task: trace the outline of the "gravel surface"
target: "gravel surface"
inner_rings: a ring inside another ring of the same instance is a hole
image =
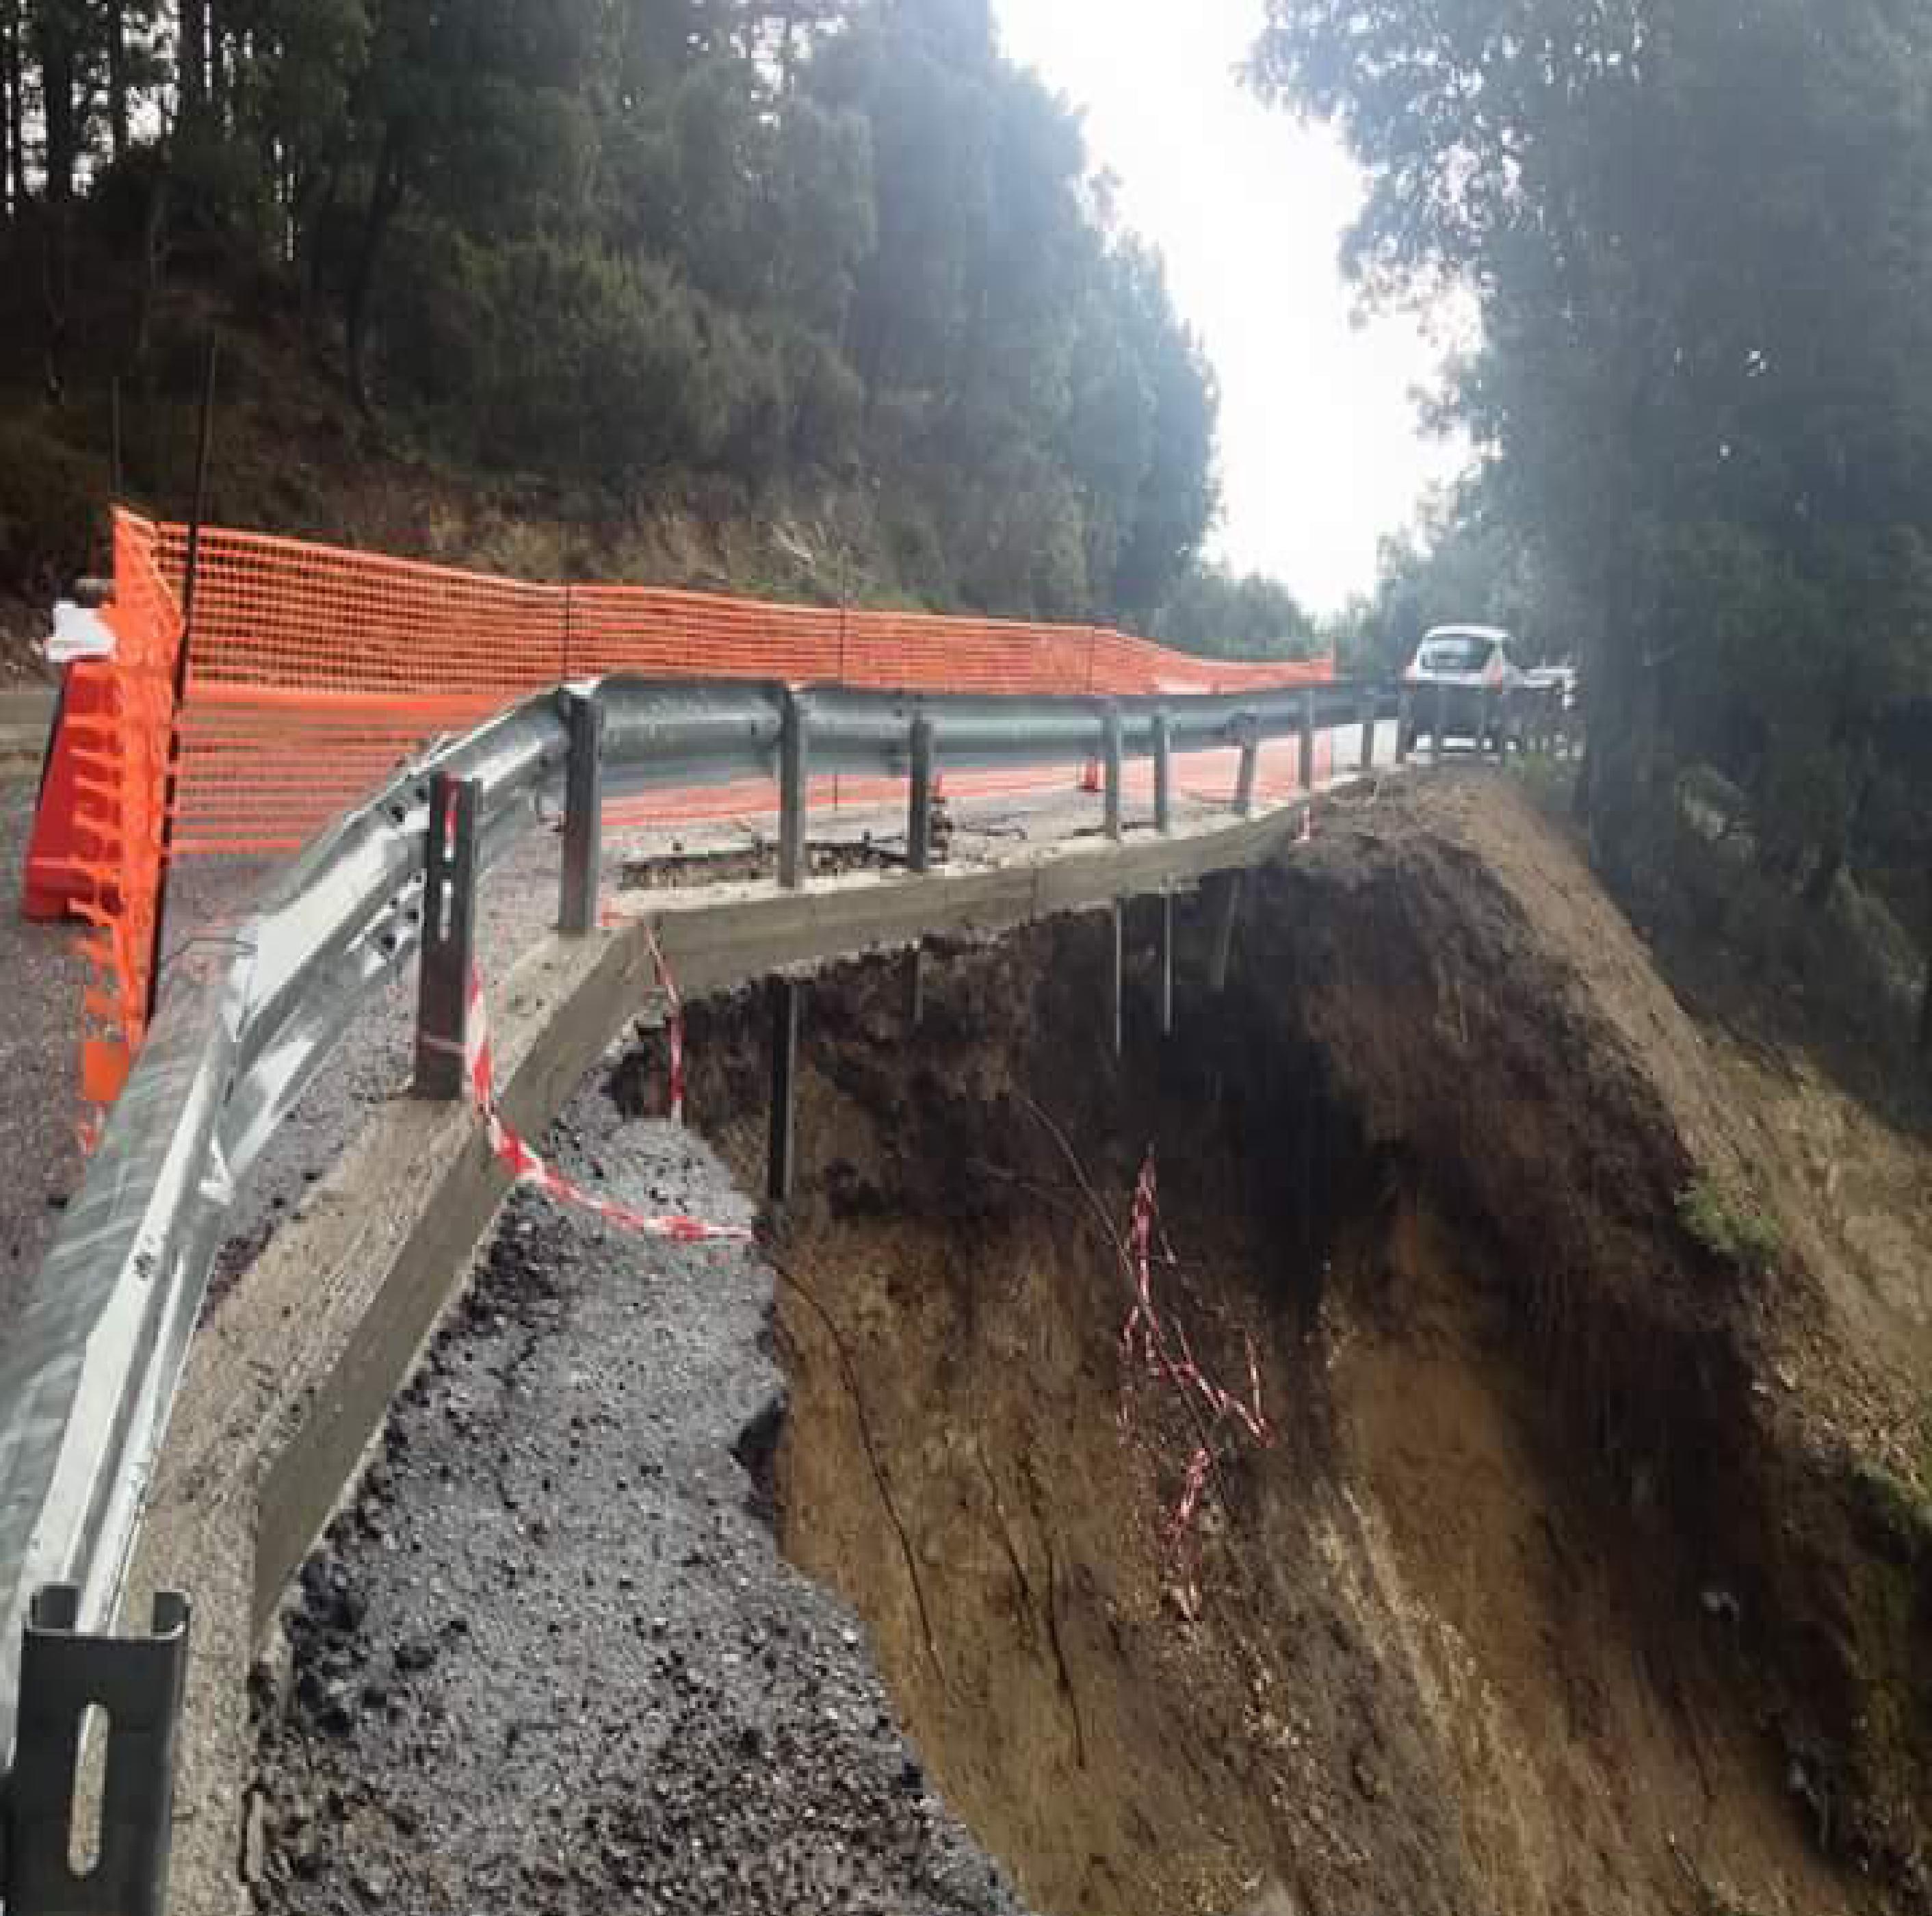
[[[902,1739],[854,1617],[782,1562],[760,1509],[783,1398],[767,1344],[773,1279],[747,1248],[650,1246],[523,1195],[512,1202],[472,1293],[398,1405],[357,1500],[306,1566],[287,1619],[293,1657],[284,1683],[258,1686],[263,1770],[244,1859],[260,1908],[297,1912],[502,1909],[873,1912],[1008,1912],[1019,1906],[934,1798]],[[630,1203],[746,1222],[748,1212],[724,1170],[695,1137],[660,1124],[622,1124],[601,1087],[580,1092],[550,1140],[562,1167]]]
[[[8,1014],[0,1029],[0,1071],[4,1071],[4,1097],[0,1098],[0,1147],[8,1173],[0,1185],[0,1335],[10,1320],[23,1283],[38,1264],[80,1173],[77,1137],[78,1014],[84,966],[76,954],[74,927],[29,924],[20,915],[17,896],[38,788],[37,777],[0,782],[0,868],[16,890],[0,916],[0,982],[3,981]]]

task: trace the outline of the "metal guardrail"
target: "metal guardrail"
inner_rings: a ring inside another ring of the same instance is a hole
[[[580,931],[593,919],[598,833],[580,821],[586,797],[776,777],[781,787],[780,882],[802,884],[806,779],[821,773],[910,778],[915,767],[967,770],[1104,764],[1108,829],[1119,830],[1123,763],[1154,761],[1158,824],[1169,823],[1169,755],[1232,746],[1243,751],[1236,804],[1252,805],[1260,745],[1273,738],[1299,737],[1302,784],[1311,785],[1318,733],[1394,714],[1394,695],[1335,683],[1257,694],[1120,699],[918,695],[752,683],[614,680],[534,698],[464,738],[436,747],[323,834],[275,878],[248,919],[199,938],[172,966],[166,1001],[0,1354],[0,1779],[20,1735],[18,1776],[0,1801],[0,1897],[27,1878],[23,1849],[38,1845],[20,1779],[40,1763],[66,1764],[53,1809],[38,1782],[32,1799],[51,1816],[71,1793],[74,1722],[101,1686],[73,1688],[86,1658],[65,1662],[66,1743],[29,1743],[45,1712],[23,1707],[14,1646],[44,1644],[52,1617],[70,1653],[112,1630],[142,1509],[236,1185],[364,1006],[422,943],[432,789],[473,789],[478,869],[494,863],[571,785],[580,824],[566,829],[565,922]],[[180,1646],[185,1608],[158,1611],[156,1645]],[[157,1656],[152,1682],[179,1696],[179,1656]],[[156,1831],[131,1836],[127,1854],[151,1853]],[[62,1908],[113,1908],[105,1884],[100,1901],[65,1900]],[[122,1659],[154,1645],[100,1643]]]

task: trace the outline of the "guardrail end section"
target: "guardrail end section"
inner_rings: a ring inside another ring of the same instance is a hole
[[[64,1584],[43,1589],[33,1599],[22,1645],[14,1767],[0,1787],[0,1897],[8,1916],[160,1916],[166,1899],[178,1733],[186,1677],[191,1608],[183,1594],[164,1591],[154,1597],[150,1635],[133,1639],[86,1635],[76,1629],[80,1591]]]

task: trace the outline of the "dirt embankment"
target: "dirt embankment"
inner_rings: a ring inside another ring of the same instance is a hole
[[[1814,1911],[1928,1907],[1932,1783],[1931,1323],[1911,1217],[1876,1217],[1924,1154],[1892,1138],[1896,1185],[1822,1168],[1797,1085],[1706,1045],[1570,853],[1496,780],[1399,790],[1326,815],[1316,845],[1250,879],[1227,993],[1207,989],[1208,908],[1183,904],[1179,1035],[1155,1037],[1152,908],[1131,911],[1128,1055],[1117,1064],[1103,1041],[1103,927],[1089,920],[926,960],[924,1022],[908,1027],[903,962],[856,967],[811,987],[800,1123],[807,1172],[790,1224],[782,1332],[793,1398],[777,1477],[785,1547],[868,1616],[902,1713],[940,1788],[1050,1912]],[[1150,1145],[1161,1192],[1150,1275],[1168,1335],[1245,1401],[1251,1341],[1269,1442],[1124,1362],[1134,1179]],[[692,1106],[747,1173],[762,1148],[761,1020],[740,1002],[695,1020]],[[1204,1426],[1212,1452],[1192,1521],[1174,1524]]]

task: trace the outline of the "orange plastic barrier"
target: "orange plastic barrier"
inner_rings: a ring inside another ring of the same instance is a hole
[[[80,945],[90,974],[83,994],[82,1077],[83,1098],[99,1106],[116,1098],[146,1029],[162,854],[162,822],[176,708],[174,674],[182,627],[178,599],[160,570],[155,527],[121,513],[113,528],[115,600],[101,614],[116,638],[112,658],[74,668],[88,681],[88,693],[62,720],[76,767],[70,867],[79,882],[72,908],[90,926]]]
[[[796,606],[646,587],[540,584],[254,533],[211,528],[202,533],[186,696],[176,711],[172,680],[181,631],[188,533],[120,512],[115,521],[116,656],[100,667],[98,710],[74,719],[80,766],[74,833],[92,965],[84,1073],[90,1098],[112,1097],[144,1030],[169,753],[179,749],[173,851],[178,857],[292,851],[438,734],[465,730],[515,699],[568,679],[612,675],[734,677],[937,691],[1126,694],[1239,690],[1327,679],[1332,665],[1254,666],[1189,657],[1111,629]],[[700,815],[728,794],[692,794],[690,805],[665,804],[660,815]]]

